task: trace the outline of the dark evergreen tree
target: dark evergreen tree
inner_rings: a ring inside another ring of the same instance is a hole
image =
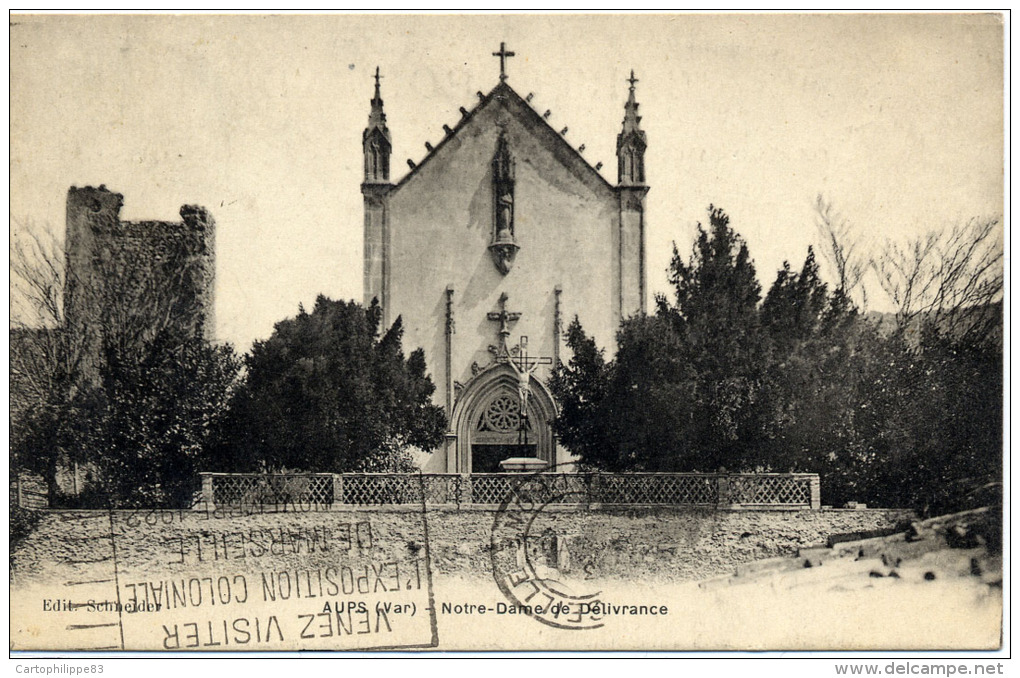
[[[825,472],[843,465],[860,437],[854,425],[854,413],[860,397],[859,380],[867,372],[866,364],[877,345],[874,330],[863,323],[841,293],[830,294],[820,278],[814,251],[810,247],[800,273],[794,273],[786,261],[762,304],[761,317],[773,348],[765,382],[766,400],[771,405],[761,436],[762,466],[770,470]]]
[[[763,380],[771,349],[767,334],[762,331],[758,311],[761,290],[746,244],[730,226],[729,218],[721,209],[709,206],[709,229],[699,226],[693,253],[685,262],[675,245],[669,275],[675,298],[673,305],[661,296],[657,301],[657,316],[667,323],[673,334],[665,348],[683,346],[680,358],[690,379],[686,383],[674,382],[669,396],[686,409],[680,413],[686,421],[672,457],[677,470],[753,469],[756,464],[757,440],[763,414]]]
[[[655,316],[633,318],[624,322],[618,334],[616,360],[604,368],[590,357],[595,350],[578,326],[567,338],[571,350],[581,349],[582,359],[570,362],[552,388],[564,406],[556,425],[564,444],[578,451],[583,460],[607,469],[714,471],[718,468],[753,468],[756,437],[762,415],[762,381],[770,349],[757,315],[760,290],[745,242],[730,228],[728,216],[721,210],[710,206],[709,230],[700,227],[692,256],[686,261],[675,247],[669,273],[675,301],[659,296]],[[599,383],[582,394],[579,384]]]
[[[603,350],[598,348],[594,338],[587,336],[576,316],[566,331],[566,342],[573,355],[567,364],[556,367],[550,380],[550,389],[556,396],[560,406],[559,414],[554,424],[560,441],[581,458],[585,465],[600,468],[615,468],[617,455],[616,441],[606,426],[609,422],[602,414],[606,399],[610,366],[606,363]]]
[[[786,261],[761,305],[761,319],[772,340],[778,354],[785,355],[796,349],[799,344],[813,338],[826,320],[831,303],[826,285],[821,281],[813,249],[809,247],[803,267],[799,273],[794,273]]]
[[[90,463],[96,469],[97,481],[88,494],[87,500],[108,500],[114,506],[189,506],[196,483],[196,474],[207,461],[218,425],[227,412],[232,391],[236,384],[241,362],[229,345],[214,346],[197,337],[183,337],[173,331],[163,331],[147,344],[144,352],[125,353],[109,346],[100,371],[102,385],[93,391],[87,416],[77,418],[76,440],[90,451]]]
[[[1001,304],[960,307],[938,299],[938,312],[912,314],[892,330],[859,314],[844,289],[828,290],[811,249],[799,271],[785,263],[761,304],[749,253],[721,210],[710,208],[710,228],[699,230],[692,257],[685,260],[675,247],[669,273],[675,298],[658,297],[654,316],[625,320],[618,333],[616,358],[609,363],[575,319],[566,337],[575,357],[558,370],[551,387],[562,406],[556,425],[561,441],[587,464],[609,470],[745,470],[818,472],[822,478],[823,502],[840,506],[852,500],[878,506],[913,508],[927,516],[998,502],[1002,491],[1003,396]],[[966,253],[954,255],[955,270],[986,269]],[[991,282],[967,282],[976,290],[996,290],[994,269]],[[976,258],[979,262],[998,261],[992,250]],[[976,248],[988,237],[986,228],[973,238]]]
[[[710,427],[703,417],[704,395],[691,345],[684,341],[684,336],[667,317],[635,317],[624,323],[618,335],[618,351],[608,389],[605,418],[611,422],[618,453],[616,468],[645,471],[714,470],[713,449],[706,455],[698,442],[699,437],[707,434]]]
[[[408,445],[429,451],[440,444],[446,424],[444,411],[430,401],[435,388],[427,374],[423,351],[418,348],[406,360],[401,349],[402,326],[399,318],[380,339],[381,310],[376,303],[367,309],[353,302],[333,301],[319,295],[311,314],[300,308],[298,316],[278,322],[270,339],[256,342],[246,360],[247,376],[234,401],[217,464],[225,470],[295,468],[306,471],[339,472],[362,470],[411,470]]]

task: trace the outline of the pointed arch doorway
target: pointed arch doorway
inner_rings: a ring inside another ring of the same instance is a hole
[[[555,441],[551,425],[557,411],[550,393],[541,381],[532,376],[526,428],[526,446],[521,430],[517,375],[510,366],[497,363],[476,375],[462,390],[454,407],[451,427],[456,437],[455,471],[462,473],[482,473],[501,472],[499,462],[510,457],[537,457],[552,466],[555,462]]]

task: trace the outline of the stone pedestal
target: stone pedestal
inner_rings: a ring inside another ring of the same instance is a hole
[[[541,459],[532,457],[517,457],[503,460],[499,464],[502,470],[506,472],[533,472],[540,471],[548,466],[547,462]]]

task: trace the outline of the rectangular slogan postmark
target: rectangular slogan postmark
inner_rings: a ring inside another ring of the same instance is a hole
[[[68,511],[55,514],[38,536],[49,557],[44,566],[17,577],[12,588],[12,648],[63,650],[222,651],[368,650],[429,648],[438,643],[424,512],[419,508],[381,517],[371,513],[330,513],[309,504],[281,507],[251,506],[233,509]]]

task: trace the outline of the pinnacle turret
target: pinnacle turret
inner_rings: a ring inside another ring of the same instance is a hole
[[[389,160],[392,147],[390,133],[386,125],[386,117],[383,106],[380,83],[381,77],[380,70],[377,66],[375,74],[375,88],[367,127],[363,133],[363,150],[365,158],[365,184],[389,183]]]
[[[623,120],[622,129],[617,139],[618,175],[620,185],[635,186],[644,185],[645,180],[644,171],[644,154],[647,144],[645,132],[640,129],[641,118],[638,114],[639,105],[636,100],[635,85],[638,81],[632,69],[630,76],[627,80],[630,84],[628,100],[625,105],[625,115]]]
[[[390,136],[386,124],[386,116],[384,111],[383,100],[381,97],[381,86],[380,82],[381,78],[379,66],[375,73],[375,85],[374,96],[371,102],[371,109],[369,117],[368,126],[365,132],[366,138],[371,130],[379,129],[389,140]]]
[[[623,122],[623,134],[625,135],[631,132],[640,131],[640,124],[641,118],[638,114],[638,109],[639,105],[636,100],[635,84],[640,81],[635,76],[632,69],[628,82],[630,83],[628,100],[625,105],[625,116]]]

